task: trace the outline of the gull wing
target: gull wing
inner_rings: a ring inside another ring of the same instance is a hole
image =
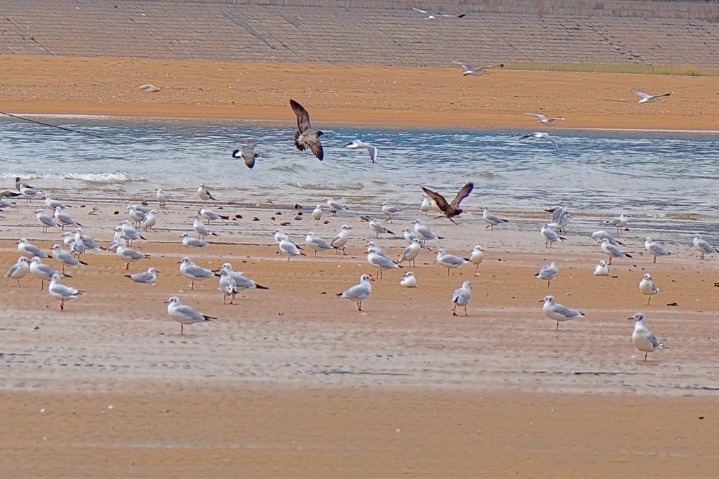
[[[654,96],[643,92],[635,90],[631,90],[631,91],[645,100],[653,97]]]
[[[290,104],[297,118],[297,124],[299,132],[304,132],[311,129],[311,125],[309,115],[306,109],[296,101],[290,98]]]
[[[467,197],[472,191],[474,186],[472,182],[467,182],[469,183],[465,184],[452,201],[450,205],[455,208],[458,208],[461,201]]]
[[[412,8],[411,6],[412,10],[425,14],[428,14],[428,12],[424,10],[413,7]]]

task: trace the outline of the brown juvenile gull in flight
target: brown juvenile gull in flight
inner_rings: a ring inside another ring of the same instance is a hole
[[[422,187],[423,191],[432,198],[437,206],[449,220],[456,224],[452,218],[452,217],[460,215],[464,211],[458,207],[462,200],[466,198],[471,192],[474,186],[472,182],[467,182],[457,194],[450,204],[442,195],[426,188]]]
[[[294,143],[298,150],[303,151],[309,148],[316,157],[321,161],[323,160],[323,148],[319,139],[324,133],[321,131],[312,129],[308,112],[304,107],[294,100],[290,98],[290,104],[297,118],[297,130],[294,134]]]

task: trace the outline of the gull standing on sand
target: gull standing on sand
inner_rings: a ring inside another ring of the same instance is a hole
[[[432,202],[429,198],[428,195],[424,195],[421,203],[420,208],[421,213],[427,215],[428,213],[432,208]]]
[[[557,229],[560,233],[565,231],[565,228],[568,224],[571,217],[566,208],[562,206],[557,206],[548,210],[544,210],[552,213],[552,218],[548,226]]]
[[[324,240],[318,236],[316,236],[314,232],[309,232],[305,239],[306,244],[310,249],[314,251],[314,256],[317,257],[317,252],[324,250],[334,249],[331,245]]]
[[[411,244],[405,248],[401,256],[398,261],[399,264],[407,260],[410,266],[416,266],[415,259],[419,254],[422,248],[420,240],[418,238],[414,238]]]
[[[123,235],[121,235],[118,240],[118,245],[116,250],[116,254],[122,261],[126,262],[125,270],[129,270],[129,263],[132,262],[138,261],[141,259],[149,258],[150,256],[132,249],[126,246],[125,239]]]
[[[124,220],[117,226],[122,233],[130,245],[132,245],[132,241],[146,240],[136,229],[128,220]],[[115,231],[118,231],[117,227]]]
[[[208,246],[209,243],[203,240],[198,239],[190,237],[189,233],[183,233],[181,236],[183,245],[189,247],[193,247],[197,248],[204,247]]]
[[[555,330],[558,330],[560,322],[570,320],[576,318],[582,318],[586,316],[580,311],[568,308],[556,302],[555,298],[550,295],[539,301],[544,303],[542,310],[547,317],[556,321],[557,322]]]
[[[605,231],[601,230],[600,231],[596,231],[591,235],[594,240],[599,243],[605,238],[609,239],[609,243],[615,246],[624,246],[624,244],[616,239],[610,234]]]
[[[330,241],[330,245],[336,250],[336,253],[340,251],[346,256],[345,247],[349,237],[349,231],[350,227],[346,225],[342,225],[339,233]]]
[[[145,219],[149,211],[136,205],[129,205],[127,208],[128,215],[133,221],[136,226],[139,226],[141,222]]]
[[[449,254],[441,247],[437,252],[436,260],[438,264],[448,269],[448,277],[450,274],[450,270],[458,267],[464,264],[469,263],[469,260],[464,258]]]
[[[373,164],[376,162],[378,152],[377,148],[372,145],[368,143],[365,143],[360,140],[355,140],[351,142],[344,145],[345,148],[354,149],[358,149],[363,148],[367,149],[370,158]]]
[[[348,209],[345,205],[340,203],[336,201],[331,198],[327,198],[326,203],[330,212],[331,212],[333,216],[336,216],[337,212],[347,209]]]
[[[37,220],[41,223],[42,227],[43,233],[47,232],[49,227],[59,227],[55,220],[46,214],[43,209],[37,209],[36,214]]]
[[[26,184],[21,184],[18,188],[20,195],[26,198],[28,202],[34,198],[44,194],[42,190],[40,190],[30,187]]]
[[[158,207],[161,208],[165,208],[166,206],[167,201],[166,196],[163,191],[162,189],[158,189],[156,193],[156,198],[158,202]]]
[[[379,238],[379,235],[387,233],[388,234],[395,235],[395,233],[389,230],[384,226],[379,223],[375,218],[370,218],[369,222],[369,226],[375,233],[377,238]]]
[[[413,272],[409,271],[407,271],[403,276],[400,281],[400,285],[403,287],[410,288],[416,288],[418,285],[416,278]]]
[[[388,259],[391,259],[384,250],[380,247],[374,242],[371,241],[367,243],[367,250],[372,249],[374,249],[374,252]]]
[[[658,244],[653,241],[651,237],[647,237],[645,241],[645,248],[649,253],[653,255],[653,263],[656,263],[657,256],[664,256],[670,254],[665,248]]]
[[[611,265],[612,257],[616,257],[621,258],[625,257],[632,258],[632,256],[619,250],[619,248],[611,244],[610,243],[608,238],[603,238],[601,244],[601,248],[603,252],[607,255],[609,259],[608,264]]]
[[[17,243],[18,244],[17,248],[20,253],[24,256],[31,258],[35,257],[46,258],[49,256],[46,253],[36,246],[32,244],[25,238],[21,238]]]
[[[381,210],[387,217],[388,215],[388,220],[391,224],[392,222],[392,215],[396,215],[400,213],[401,211],[400,209],[395,206],[392,205],[387,202],[383,202],[381,205]]]
[[[220,269],[222,271],[226,271],[232,278],[235,282],[235,289],[239,291],[246,289],[259,289],[266,290],[270,288],[258,284],[253,280],[244,276],[242,272],[237,272],[233,271],[233,266],[229,263],[223,263]]]
[[[566,240],[566,238],[560,235],[545,223],[542,227],[540,231],[542,235],[545,239],[545,247],[552,247],[553,242],[560,242]]]
[[[555,261],[550,264],[551,265],[546,265],[542,266],[539,272],[535,274],[535,278],[536,277],[542,280],[546,280],[548,282],[547,287],[549,288],[552,280],[557,276],[558,272],[558,267]]]
[[[374,247],[370,247],[367,251],[367,260],[370,265],[374,266],[377,270],[377,275],[378,279],[383,279],[383,270],[402,268],[404,267],[395,262],[384,255],[379,253]]]
[[[154,267],[150,267],[147,271],[124,275],[125,277],[130,278],[133,282],[137,283],[146,284],[155,284],[157,279],[157,275],[158,271]]]
[[[140,226],[147,231],[151,231],[157,222],[157,217],[155,216],[159,213],[155,210],[150,210],[144,219],[140,222]]]
[[[215,236],[219,236],[218,234],[210,230],[201,220],[199,216],[195,216],[193,226],[194,231],[198,233],[199,239],[203,239],[205,237],[209,235]]]
[[[649,273],[645,273],[642,278],[639,284],[639,290],[643,295],[647,295],[648,297],[647,305],[649,305],[652,296],[657,294],[659,291],[659,289],[652,280]]]
[[[77,289],[60,283],[61,277],[60,273],[57,272],[52,275],[48,289],[50,295],[60,300],[60,310],[64,312],[64,304],[65,300],[77,298],[77,296],[81,294]]]
[[[300,256],[298,255],[306,256],[297,245],[290,240],[290,238],[286,236],[282,237],[278,245],[281,253],[286,253],[288,256],[288,263],[292,256]]]
[[[220,277],[219,281],[218,288],[223,294],[223,304],[227,304],[226,299],[229,295],[231,298],[229,304],[234,304],[234,300],[235,296],[238,292],[236,289],[236,283],[227,270],[221,269],[220,273]]]
[[[719,251],[718,249],[711,245],[706,241],[702,239],[701,235],[697,233],[693,238],[693,246],[698,249],[699,249],[700,253],[700,259],[703,260],[706,254],[712,254]]]
[[[664,94],[654,95],[648,94],[637,90],[629,89],[634,93],[640,97],[640,100],[638,100],[639,105],[640,104],[659,101],[661,97],[668,97],[672,95],[673,91]]]
[[[215,276],[215,273],[211,270],[196,265],[189,257],[186,256],[181,259],[179,269],[181,274],[191,280],[191,290],[194,290],[194,281],[201,281]]]
[[[52,248],[52,258],[61,263],[62,265],[62,274],[65,270],[65,266],[76,266],[83,265],[87,266],[87,263],[78,259],[69,252],[63,250],[59,244],[54,244]]]
[[[294,134],[294,142],[297,149],[301,151],[308,149],[321,161],[323,160],[323,148],[319,138],[324,134],[322,131],[312,129],[309,115],[306,109],[295,100],[290,99],[290,104],[297,118],[297,129]]]
[[[529,138],[536,138],[545,140],[551,143],[556,152],[560,151],[559,150],[558,143],[556,139],[545,132],[534,132],[522,136],[518,139],[523,140]]]
[[[34,256],[30,262],[30,273],[34,276],[41,279],[41,289],[44,289],[44,280],[50,280],[54,274],[63,274],[60,273],[50,266],[42,263],[40,257]]]
[[[8,271],[4,276],[9,278],[14,279],[18,282],[18,286],[20,286],[20,279],[24,278],[30,271],[30,266],[27,257],[21,255],[16,262]]]
[[[216,221],[221,219],[226,220],[230,219],[228,215],[222,215],[218,214],[203,205],[198,212],[199,215],[202,219],[206,220],[209,225],[212,220]]]
[[[209,190],[206,188],[204,184],[201,184],[197,192],[200,199],[204,201],[209,200],[207,199],[215,200],[215,199]]]
[[[338,297],[350,299],[355,301],[357,306],[357,311],[362,311],[361,302],[370,295],[372,291],[372,287],[371,282],[375,280],[369,274],[362,274],[360,277],[359,284],[353,286],[341,293],[336,294]]]
[[[464,316],[467,316],[467,311],[466,309],[471,299],[471,285],[470,281],[464,281],[461,287],[457,289],[453,292],[452,298],[452,302],[454,305],[452,312],[452,316],[458,316],[456,312],[457,305],[464,307]]]
[[[476,245],[470,253],[469,261],[476,266],[476,272],[477,272],[480,264],[482,263],[484,254],[484,250],[481,245]]]
[[[647,361],[648,352],[654,352],[655,350],[664,348],[663,344],[658,341],[655,336],[645,325],[646,317],[641,313],[636,313],[634,316],[626,319],[635,321],[634,330],[632,336],[632,342],[638,350],[645,353],[644,361]]]
[[[621,231],[628,225],[629,217],[622,212],[619,217],[609,220],[602,221],[602,225],[603,224],[616,227],[617,234],[621,234]]]
[[[318,225],[322,217],[322,210],[320,205],[317,205],[315,209],[313,211],[311,215],[314,220]]]
[[[600,260],[597,266],[596,266],[593,274],[596,276],[610,276],[610,271],[609,267],[605,261],[604,260]]]
[[[490,230],[493,230],[494,226],[503,223],[509,222],[509,220],[504,219],[490,213],[487,207],[483,207],[483,218],[487,225],[485,228],[490,228]]]
[[[44,202],[46,207],[54,211],[58,206],[64,209],[71,207],[57,200],[55,200],[48,194],[46,194],[45,197]]]
[[[525,113],[525,115],[529,115],[534,116],[537,118],[540,123],[546,124],[550,126],[555,126],[554,122],[558,120],[562,121],[565,120],[563,117],[557,117],[549,118],[542,114],[536,113]]]
[[[417,219],[413,222],[414,226],[414,231],[423,241],[429,240],[442,239],[428,228],[428,227],[422,224],[420,219]]]
[[[188,306],[181,304],[179,298],[173,296],[163,303],[168,304],[167,311],[170,316],[181,325],[181,335],[184,335],[184,325],[188,325],[200,322],[216,320],[217,318],[205,315],[194,310]]]
[[[77,227],[82,225],[78,223],[69,215],[63,212],[62,208],[58,206],[55,208],[54,217],[56,221],[60,224],[62,230],[64,230],[64,226],[73,226]]]
[[[471,64],[467,62],[462,61],[458,61],[452,60],[453,63],[460,65],[463,69],[462,76],[474,75],[481,76],[489,73],[487,70],[494,68],[504,68],[504,63],[486,65],[481,67],[476,68]]]
[[[247,143],[241,149],[235,149],[232,153],[232,158],[242,159],[248,168],[251,169],[254,167],[256,158],[262,156],[254,151],[254,150],[257,145],[257,141],[252,140]]]

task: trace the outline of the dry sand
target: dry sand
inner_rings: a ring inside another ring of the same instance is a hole
[[[427,222],[444,235],[450,251],[460,254],[480,242],[488,251],[478,277],[469,265],[448,274],[425,252],[413,269],[421,285],[416,291],[398,287],[400,272],[387,272],[359,313],[352,302],[334,297],[369,269],[361,246],[373,236],[355,211],[321,225],[291,219],[295,212],[229,204],[239,198],[221,198],[222,213],[244,217],[216,226],[220,236],[205,250],[189,250],[177,244],[197,203],[189,198],[163,209],[157,230],[135,246],[152,257],[130,267],[131,273],[154,265],[161,274],[157,286],[131,284],[120,260],[106,251],[86,254],[87,267],[72,268],[65,282],[86,292],[62,311],[34,277],[3,285],[2,350],[0,469],[4,477],[713,477],[719,469],[716,360],[717,258],[701,261],[687,247],[654,265],[640,247],[644,231],[624,232],[635,260],[617,260],[610,278],[594,278],[591,265],[602,258],[592,240],[569,233],[570,241],[537,253],[517,246],[521,241],[541,247],[541,238],[512,230],[512,223],[491,233],[476,223],[455,227],[440,219]],[[572,118],[571,127],[716,128],[716,97],[706,78],[563,74],[502,71],[483,78],[460,78],[458,70],[419,70],[223,64],[218,63],[2,56],[4,111],[241,118],[288,121],[287,97],[308,98],[324,121],[421,126],[534,126],[533,120],[516,112],[542,110]],[[214,279],[198,283],[191,292],[176,263],[187,253],[200,265],[214,268],[227,261],[270,289],[244,291],[234,305],[223,305]],[[310,229],[329,239],[343,223],[354,227],[347,257],[328,252],[289,261],[278,254],[270,233],[283,221],[292,222],[286,229],[299,241]],[[32,214],[37,203],[5,210],[0,245],[0,264],[9,267],[18,256],[13,241],[23,236],[46,249],[59,240],[58,232],[42,233]],[[76,218],[105,244],[124,204],[93,203],[71,198]],[[633,324],[625,319],[640,309],[649,316],[649,325],[670,349],[653,353],[647,363],[628,341]],[[171,295],[219,320],[187,327],[183,337],[161,303]],[[548,294],[587,313],[586,319],[556,325],[541,314],[539,300]],[[677,91],[668,101],[646,106],[662,112],[682,110],[672,119],[640,110],[627,86]],[[450,294],[466,278],[474,283],[468,317],[451,317]],[[648,306],[636,287],[644,271],[650,271],[662,290]],[[561,272],[550,288],[532,276],[541,264],[555,260]],[[379,242],[397,256],[405,240],[384,238]],[[158,84],[162,91],[152,94],[136,91],[142,83]],[[606,101],[586,102],[579,94],[588,90]],[[537,101],[536,84],[547,87]]]

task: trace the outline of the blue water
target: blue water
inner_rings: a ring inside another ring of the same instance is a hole
[[[293,125],[140,119],[32,116],[32,118],[102,137],[96,138],[8,118],[0,118],[0,182],[12,188],[14,176],[21,176],[32,184],[63,198],[63,188],[70,184],[84,195],[135,194],[152,198],[157,187],[190,199],[200,182],[235,202],[250,202],[274,198],[281,202],[320,202],[328,196],[358,203],[376,204],[384,200],[404,204],[417,204],[422,195],[420,183],[450,196],[467,181],[475,181],[475,191],[466,202],[466,207],[529,211],[559,203],[567,205],[573,210],[613,215],[623,211],[662,215],[684,212],[712,215],[717,203],[717,181],[719,177],[719,133],[573,130],[554,128],[549,131],[558,138],[560,149],[556,154],[549,143],[541,140],[517,140],[526,130],[482,130],[478,131],[324,128],[325,162],[320,162],[309,153],[296,151],[292,143]],[[260,141],[257,150],[262,156],[251,171],[230,153],[251,138]],[[341,147],[357,137],[376,145],[380,150],[377,163],[372,165],[365,150],[347,150]]]

